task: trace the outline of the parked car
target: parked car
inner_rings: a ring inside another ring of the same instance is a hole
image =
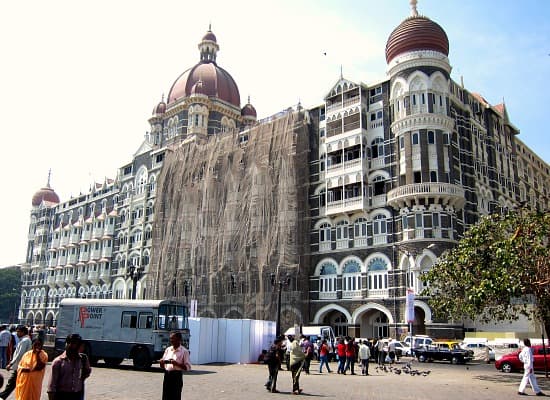
[[[495,361],[495,352],[493,348],[485,343],[479,342],[462,342],[460,345],[461,348],[468,349],[474,351],[474,357],[480,359],[484,359],[486,354],[486,349],[490,350],[489,351],[489,361]]]
[[[461,347],[451,348],[445,348],[441,346],[433,345],[426,345],[428,346],[418,347],[413,349],[415,355],[420,362],[433,361],[449,361],[453,364],[463,364],[473,359],[473,351],[459,348]]]
[[[495,369],[508,373],[515,371],[523,371],[523,363],[519,359],[520,349],[504,355],[495,361]],[[545,370],[545,359],[544,350],[542,345],[535,345],[530,348],[532,348],[534,360],[534,370]],[[546,346],[546,366],[549,371],[550,369],[550,348]]]

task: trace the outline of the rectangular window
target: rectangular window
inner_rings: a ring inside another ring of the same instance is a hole
[[[138,328],[141,329],[152,329],[153,325],[153,314],[151,313],[139,313],[139,317]]]
[[[412,104],[415,105],[416,105],[416,95],[413,94],[412,97]]]
[[[421,176],[421,172],[419,171],[415,171],[414,174],[414,183],[421,183],[422,181]]]
[[[408,229],[408,220],[407,216],[403,215],[405,216],[402,216],[402,228],[403,230]]]
[[[438,213],[433,213],[432,218],[433,223],[433,227],[439,227],[440,225],[440,220],[439,218],[440,214]]]
[[[435,144],[435,135],[434,131],[428,131],[428,143],[431,144]]]
[[[163,161],[164,157],[164,153],[162,153],[157,155],[156,156],[156,163],[159,163]]]
[[[400,149],[404,149],[405,145],[404,141],[404,137],[402,135],[399,139],[399,145]]]
[[[421,214],[415,214],[415,222],[416,228],[420,228],[423,227],[423,215]]]
[[[137,324],[137,313],[135,312],[122,312],[121,328],[136,328]]]
[[[449,133],[444,133],[443,136],[443,144],[445,145],[449,145],[450,142],[449,137]]]

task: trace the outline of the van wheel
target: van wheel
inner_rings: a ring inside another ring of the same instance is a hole
[[[148,351],[144,348],[138,348],[135,352],[133,358],[133,365],[135,369],[140,370],[145,370],[150,368],[152,364],[152,361]]]
[[[427,360],[426,356],[422,354],[421,353],[418,357],[418,360],[421,362],[426,362]]]
[[[457,356],[453,356],[451,359],[451,364],[455,364],[453,365],[459,364],[460,360]]]
[[[110,367],[114,367],[119,365],[122,363],[123,359],[124,358],[113,358],[109,357],[104,359],[106,365]]]

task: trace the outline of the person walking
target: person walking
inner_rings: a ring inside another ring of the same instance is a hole
[[[354,338],[348,337],[347,338],[346,348],[345,350],[346,362],[344,370],[345,371],[344,373],[350,369],[351,375],[355,375],[354,369],[356,357],[356,351],[355,347]]]
[[[345,338],[340,338],[338,343],[337,346],[338,366],[337,373],[340,374],[345,374],[346,354],[346,345],[344,339]]]
[[[16,400],[40,400],[42,389],[42,384],[45,372],[45,368],[48,360],[48,355],[43,349],[43,343],[41,339],[35,339],[32,344],[32,349],[24,354],[19,364],[15,392],[15,396]]]
[[[302,339],[301,346],[305,355],[304,365],[303,369],[306,374],[309,375],[310,371],[309,372],[311,360],[313,359],[314,353],[314,347],[310,340],[309,336],[306,336],[302,335]]]
[[[384,343],[382,339],[383,338],[379,338],[376,345],[378,353],[378,365],[383,365],[385,362],[385,358]]]
[[[390,362],[392,365],[395,361],[396,357],[396,351],[395,340],[394,342],[392,338],[390,338],[388,344],[388,351],[389,357],[391,361]]]
[[[165,370],[163,381],[163,385],[162,400],[181,400],[183,385],[183,371],[189,371],[192,367],[190,361],[189,351],[182,345],[182,337],[181,332],[175,331],[171,333],[169,338],[171,346],[166,349],[162,358],[160,361],[160,367]]]
[[[67,336],[65,343],[65,351],[53,360],[51,367],[51,375],[47,390],[49,400],[81,400],[83,396],[84,382],[91,374],[90,360],[78,351],[83,341],[79,334],[71,334]]]
[[[294,395],[302,394],[302,388],[300,388],[299,381],[300,375],[304,364],[305,358],[305,354],[302,349],[297,339],[295,339],[291,344],[290,359],[290,368],[293,382],[292,389]]]
[[[330,369],[328,359],[329,353],[329,349],[326,338],[324,341],[323,339],[319,348],[319,357],[320,363],[319,368],[319,372],[322,373],[323,364],[324,365],[325,365],[328,372],[329,373],[333,372]]]
[[[536,377],[534,373],[533,356],[530,339],[526,338],[523,341],[525,346],[520,353],[519,356],[520,361],[522,361],[524,365],[524,373],[518,389],[518,395],[526,395],[525,390],[528,382],[530,384],[534,391],[537,396],[546,396],[540,389],[538,385]]]
[[[7,325],[1,325],[0,328],[0,368],[5,369],[8,363],[8,347],[10,343],[11,339],[11,334],[8,329]]]
[[[371,356],[370,349],[368,345],[366,340],[363,340],[359,348],[359,358],[361,362],[362,370],[362,375],[369,375],[368,371],[369,367],[369,360]]]
[[[17,379],[18,369],[19,364],[24,354],[32,349],[32,344],[30,339],[28,335],[28,327],[21,325],[16,328],[16,333],[19,340],[14,352],[13,356],[10,362],[6,365],[6,370],[12,371],[5,388],[0,394],[0,400],[5,400],[14,390],[16,386]]]
[[[272,393],[278,393],[280,392],[276,389],[278,373],[281,366],[282,360],[281,355],[285,353],[281,353],[282,345],[282,338],[276,338],[270,348],[267,352],[265,361],[268,367],[269,376],[267,382],[265,386],[268,391]]]

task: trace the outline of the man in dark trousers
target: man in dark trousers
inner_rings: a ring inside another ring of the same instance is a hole
[[[270,348],[267,352],[265,362],[268,366],[269,376],[268,380],[265,386],[267,390],[273,393],[277,393],[280,392],[276,389],[278,373],[281,366],[282,360],[282,351],[281,353],[282,345],[282,338],[276,338]]]
[[[162,358],[160,361],[160,367],[165,370],[164,374],[162,400],[181,400],[181,396],[183,387],[183,371],[189,371],[192,367],[190,361],[189,351],[182,345],[182,337],[181,332],[175,331],[170,334],[170,340],[171,346],[166,349]]]
[[[84,384],[85,379],[89,377],[91,373],[91,369],[88,357],[78,351],[83,343],[82,337],[78,334],[71,334],[67,336],[65,344],[65,351],[53,360],[51,367],[51,375],[47,391],[49,400],[79,400],[83,398]]]
[[[19,363],[23,355],[28,351],[32,349],[32,343],[30,338],[28,334],[28,327],[21,325],[16,328],[16,334],[19,340],[12,358],[10,362],[6,365],[6,370],[11,371],[11,375],[8,379],[6,386],[2,392],[0,392],[0,399],[2,400],[7,399],[16,387],[17,373]]]

